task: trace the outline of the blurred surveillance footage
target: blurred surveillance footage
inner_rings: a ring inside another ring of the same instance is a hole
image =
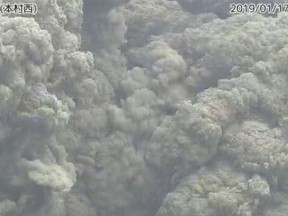
[[[0,216],[288,216],[288,0],[23,0],[0,0]]]

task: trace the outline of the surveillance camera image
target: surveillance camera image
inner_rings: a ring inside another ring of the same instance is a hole
[[[0,216],[288,216],[288,0],[0,0]]]

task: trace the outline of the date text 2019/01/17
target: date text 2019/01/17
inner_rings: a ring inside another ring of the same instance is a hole
[[[256,4],[252,3],[243,4],[239,3],[232,3],[234,4],[230,4],[230,13],[232,14],[247,13],[251,13],[270,14],[276,14],[280,12],[288,12],[288,4],[282,3],[284,4],[280,4],[260,3]]]

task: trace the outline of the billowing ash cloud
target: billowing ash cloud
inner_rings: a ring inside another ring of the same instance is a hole
[[[262,14],[251,13],[239,14],[229,14],[229,4],[234,3],[260,3],[243,1],[169,0],[70,0],[47,0],[17,1],[3,0],[1,4],[12,4],[32,3],[38,5],[37,15],[14,14],[0,13],[0,216],[225,216],[283,216],[287,214],[288,204],[288,150],[287,146],[288,114],[287,73],[288,45],[288,13]],[[281,4],[285,1],[268,1],[261,3]]]

